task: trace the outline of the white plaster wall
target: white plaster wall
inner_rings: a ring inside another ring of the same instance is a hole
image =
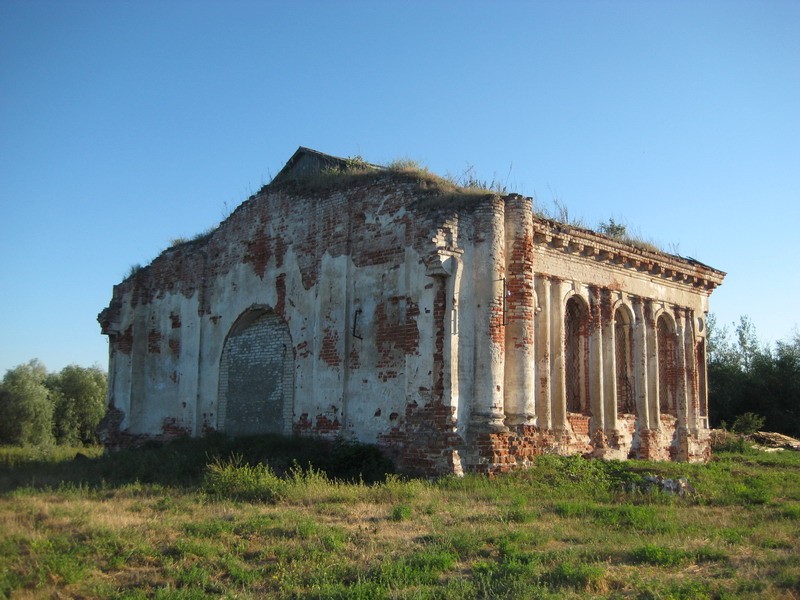
[[[313,422],[320,416],[339,423],[343,436],[373,443],[381,435],[403,426],[409,405],[423,406],[430,401],[434,349],[433,286],[421,256],[409,245],[400,263],[356,266],[350,256],[323,254],[314,285],[305,288],[295,247],[289,244],[278,266],[273,255],[259,278],[252,264],[227,258],[236,255],[236,245],[247,241],[253,235],[234,221],[222,235],[236,235],[217,260],[231,265],[207,284],[201,310],[199,288],[189,299],[181,292],[159,291],[148,304],[134,304],[132,291],[122,295],[121,330],[135,322],[132,354],[114,353],[114,395],[117,407],[125,413],[122,429],[135,434],[144,433],[158,435],[167,422],[196,435],[216,426],[220,361],[225,339],[238,317],[253,306],[277,307],[279,300],[276,279],[284,276],[285,291],[284,312],[295,354],[293,422],[305,415]],[[410,319],[416,326],[418,342],[412,351],[392,350],[390,365],[380,366],[375,308],[381,303],[390,304],[392,298],[402,298],[395,307],[400,313],[389,318]],[[325,344],[333,345],[341,361],[333,366],[321,358]],[[160,332],[159,353],[148,351],[148,333]],[[361,340],[352,337],[354,310],[360,310],[358,327]],[[390,215],[374,215],[368,218],[392,228]],[[180,342],[180,353],[174,357],[168,343],[171,338]],[[180,327],[173,328],[171,315],[180,317]],[[407,316],[413,305],[419,314]],[[131,390],[133,380],[139,388]]]

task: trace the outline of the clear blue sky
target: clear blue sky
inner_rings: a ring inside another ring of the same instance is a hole
[[[95,319],[133,263],[148,263],[175,238],[204,231],[272,177],[300,144],[341,156],[359,155],[376,163],[409,156],[441,174],[460,174],[472,164],[481,179],[497,178],[548,207],[556,197],[591,226],[612,217],[665,247],[729,272],[726,281],[712,296],[712,310],[725,324],[749,314],[764,341],[786,338],[797,329],[800,255],[800,1],[623,2],[243,2],[0,0],[0,372],[37,356],[53,371],[71,363],[107,366],[107,344]]]

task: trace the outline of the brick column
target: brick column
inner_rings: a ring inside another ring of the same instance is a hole
[[[472,409],[472,424],[480,430],[498,431],[504,429],[504,414],[503,395],[505,354],[504,295],[505,262],[504,203],[501,197],[494,196],[484,201],[475,212],[475,232],[473,282],[474,296],[476,305],[474,333],[476,337],[474,371],[474,395]]]
[[[698,388],[698,427],[703,429],[708,428],[708,406],[707,361],[707,345],[706,338],[704,335],[702,339],[696,346],[696,356]]]
[[[560,279],[553,279],[551,283],[551,296],[550,319],[551,332],[552,388],[552,423],[553,429],[563,431],[567,426],[566,411],[565,334],[565,307],[562,301],[564,285]]]
[[[606,436],[610,438],[619,434],[617,420],[617,411],[616,355],[614,317],[610,290],[604,288],[601,292],[602,340],[602,355],[603,387],[604,423]]]
[[[685,342],[685,324],[682,318],[682,309],[676,308],[674,312],[676,327],[676,392],[676,413],[679,427],[686,427],[688,424],[688,417],[689,413],[688,406],[687,379],[687,360]]]
[[[682,318],[682,309],[676,308],[674,313],[676,328],[675,334],[676,344],[675,358],[676,362],[676,399],[675,397],[677,452],[675,457],[679,460],[689,460],[690,451],[690,445],[688,423],[688,408],[687,377],[686,368],[687,364],[685,346],[685,325]]]
[[[516,194],[505,197],[506,293],[505,365],[505,410],[507,426],[533,425],[536,414],[534,391],[535,384],[534,293],[533,268],[533,233],[532,200]]]
[[[446,261],[446,265],[449,270],[450,275],[446,280],[445,292],[446,296],[446,305],[443,355],[444,359],[444,382],[443,399],[446,406],[453,407],[454,412],[458,410],[459,388],[459,376],[458,372],[459,358],[458,304],[458,298],[463,270],[459,259],[455,255]]]
[[[601,439],[604,433],[605,421],[604,384],[603,327],[600,292],[596,286],[590,286],[589,341],[589,405],[592,416],[590,422],[590,433],[593,440],[599,435]]]
[[[641,299],[633,297],[632,302],[635,318],[633,329],[633,357],[635,376],[635,385],[637,409],[637,419],[640,429],[649,429],[650,417],[650,409],[648,375],[648,342],[647,327],[645,323],[644,307]]]
[[[648,396],[648,427],[653,430],[660,429],[659,384],[658,367],[658,357],[657,336],[652,301],[647,298],[644,302],[644,325],[647,342],[646,347],[646,360]]]
[[[547,430],[552,429],[551,390],[551,290],[550,279],[539,275],[536,279],[537,294],[541,311],[537,314],[536,355],[536,404],[537,424],[540,429]]]
[[[699,376],[697,370],[698,362],[696,352],[694,321],[694,315],[691,309],[687,308],[683,310],[683,317],[685,325],[684,330],[684,344],[687,398],[687,425],[689,429],[693,434],[697,434],[699,427]]]

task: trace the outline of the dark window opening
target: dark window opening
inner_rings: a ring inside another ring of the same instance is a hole
[[[660,412],[664,414],[677,415],[676,405],[678,368],[676,340],[673,328],[666,316],[662,315],[658,318],[657,326],[658,367],[659,399]]]
[[[631,320],[626,312],[622,308],[616,310],[615,315],[614,334],[615,346],[616,382],[617,406],[618,414],[636,414],[636,408],[634,384],[633,347]]]
[[[568,412],[588,414],[588,384],[587,380],[588,368],[587,362],[588,358],[588,312],[585,306],[576,296],[568,300],[565,313],[565,367],[566,389],[566,403]]]

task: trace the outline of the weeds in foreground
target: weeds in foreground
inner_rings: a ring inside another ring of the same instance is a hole
[[[390,476],[371,480],[336,476],[327,452],[318,455],[326,471],[312,461],[291,461],[292,442],[258,439],[235,442],[222,439],[146,448],[140,457],[145,466],[131,467],[134,456],[113,459],[131,478],[105,479],[112,457],[49,462],[44,455],[24,460],[0,450],[0,597],[217,598],[568,598],[792,598],[800,594],[800,559],[795,551],[800,537],[800,458],[795,454],[721,453],[708,465],[641,462],[609,463],[551,456],[541,457],[530,470],[492,479],[473,475],[430,482]],[[645,475],[688,478],[697,493],[685,498],[638,491],[635,485]],[[373,459],[369,450],[349,448],[339,455]],[[192,471],[173,485],[163,479],[181,468]],[[348,458],[339,463],[340,472],[360,471]]]

